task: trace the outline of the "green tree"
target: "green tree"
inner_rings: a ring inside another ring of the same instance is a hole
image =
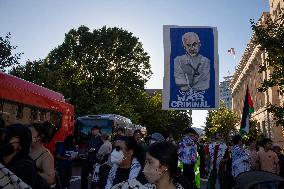
[[[165,111],[161,110],[162,104],[162,98],[161,94],[157,94],[150,96],[145,92],[144,87],[146,82],[150,77],[152,73],[150,69],[149,57],[142,47],[142,44],[130,32],[117,28],[102,28],[91,32],[87,27],[82,26],[77,29],[70,30],[65,36],[64,42],[50,52],[45,59],[33,61],[27,61],[25,65],[21,65],[11,70],[11,74],[59,92],[63,94],[68,101],[75,106],[76,116],[91,114],[116,113],[130,118],[136,124],[140,124],[148,128],[149,133],[159,132],[165,135],[172,133],[177,134],[184,128],[190,125],[190,120],[186,111]]]
[[[161,133],[165,136],[169,135],[171,133],[176,137],[178,137],[181,133],[183,129],[191,125],[191,120],[189,115],[187,111],[170,110],[170,111],[163,110],[161,109],[162,105],[162,95],[156,92],[153,96],[149,96],[145,91],[139,100],[137,104],[137,110],[135,110],[139,113],[140,117],[139,121],[142,125],[147,127],[148,132],[151,133],[157,132]]]
[[[212,117],[213,112],[212,111],[208,111],[207,114],[205,125],[204,129],[206,138],[211,138],[217,131],[217,127],[214,127],[214,125],[212,125],[212,121],[213,115]]]
[[[269,78],[264,80],[260,87],[257,89],[261,92],[267,91],[269,87],[277,86],[279,90],[279,95],[284,95],[284,13],[283,8],[280,15],[274,20],[270,18],[267,19],[264,24],[259,24],[252,21],[252,27],[255,34],[255,38],[254,42],[256,45],[260,45],[260,49],[266,52],[267,56],[265,60],[265,64],[260,65],[260,69],[259,72],[268,71],[271,73]],[[278,106],[274,104],[270,104],[267,111],[272,112],[278,124],[284,126],[284,110],[283,103]]]
[[[208,137],[210,137],[217,132],[222,134],[225,140],[225,141],[229,141],[231,135],[236,132],[236,124],[237,124],[239,120],[236,114],[232,111],[227,108],[224,104],[225,103],[221,103],[220,108],[216,110],[210,110],[206,119],[205,134]]]
[[[12,66],[18,65],[19,64],[18,60],[19,60],[22,53],[18,53],[14,54],[13,53],[12,51],[16,49],[18,47],[16,46],[11,45],[10,41],[11,39],[11,34],[9,33],[4,37],[0,37],[0,70],[2,71],[6,71],[6,68],[8,68]]]
[[[257,144],[260,144],[265,137],[261,131],[261,130],[258,129],[257,125],[257,121],[251,119],[249,123],[250,127],[250,128],[248,133],[244,135],[244,139],[246,143],[249,139],[253,139],[253,140],[257,141]]]
[[[68,96],[74,104],[77,104],[76,99],[86,96],[87,102],[77,107],[79,114],[111,112],[113,113],[120,112],[127,112],[128,105],[139,90],[143,89],[146,82],[150,77],[152,73],[150,69],[149,57],[142,47],[142,44],[128,31],[114,27],[115,28],[108,28],[104,27],[100,29],[90,32],[87,27],[81,25],[77,30],[73,29],[66,34],[63,44],[51,51],[47,58],[49,67],[52,71],[57,71],[58,80],[57,81],[57,86],[60,91]],[[70,89],[75,88],[76,92]]]
[[[71,103],[75,105],[77,115],[105,113],[120,113],[126,116],[136,116],[131,109],[132,99],[142,90],[152,73],[150,69],[149,56],[144,50],[141,42],[128,31],[118,28],[109,28],[105,27],[91,31],[86,26],[82,26],[77,29],[71,29],[65,36],[64,42],[50,52],[44,61],[37,61],[29,62],[24,66],[20,66],[13,70],[11,73],[31,81],[41,80],[35,83],[44,83],[44,86],[51,89],[62,93]],[[43,77],[32,76],[27,70],[31,70],[37,74],[44,75]],[[47,77],[44,72],[48,72]],[[23,75],[23,71],[26,71]]]
[[[26,80],[45,87],[50,88],[53,84],[53,78],[52,73],[49,69],[45,67],[45,61],[42,59],[33,61],[28,60],[25,65],[17,65],[17,66],[12,68],[9,73],[16,76]]]

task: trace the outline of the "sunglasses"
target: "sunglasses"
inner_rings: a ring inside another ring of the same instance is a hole
[[[114,150],[119,151],[123,149],[119,146],[114,146],[113,149],[116,149]]]

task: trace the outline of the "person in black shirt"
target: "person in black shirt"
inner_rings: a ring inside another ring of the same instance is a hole
[[[113,186],[129,179],[133,179],[135,178],[142,183],[146,183],[147,181],[142,172],[144,161],[144,155],[141,150],[138,150],[137,144],[133,137],[127,136],[121,136],[116,140],[110,159],[113,164],[113,165],[108,175],[107,182],[106,186],[103,188],[108,189],[109,189]]]
[[[115,130],[114,135],[112,138],[112,141],[111,142],[113,143],[120,137],[125,135],[125,129],[121,127],[117,127]]]
[[[34,162],[29,156],[32,139],[31,131],[25,126],[21,124],[13,124],[0,129],[0,162],[7,168],[28,185],[33,188],[40,188],[37,185],[37,179],[36,181],[37,176],[36,167]]]
[[[70,186],[70,182],[72,174],[72,154],[76,152],[77,150],[75,146],[75,140],[73,135],[68,135],[64,140],[64,142],[59,145],[56,153],[57,165],[57,171],[59,176],[61,187],[65,188],[69,188]]]
[[[88,148],[88,156],[86,161],[85,161],[81,171],[81,189],[87,189],[88,187],[88,177],[89,173],[91,173],[93,169],[93,165],[94,165],[96,159],[96,155],[99,149],[103,143],[100,132],[100,127],[96,126],[95,126],[91,129],[91,133],[92,135],[90,141],[89,139]]]
[[[282,152],[282,150],[280,146],[274,146],[274,151],[277,155],[279,160],[279,164],[280,170],[279,174],[283,179],[284,177],[284,156]]]

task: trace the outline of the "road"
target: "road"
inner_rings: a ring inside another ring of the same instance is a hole
[[[70,182],[70,189],[80,189],[81,178],[80,173],[81,175],[81,166],[73,166],[72,171],[72,176]],[[51,187],[53,189],[56,187],[53,187],[55,186]]]
[[[71,181],[70,189],[80,189],[81,178],[80,174],[81,176],[81,166],[73,166],[72,171],[72,177],[70,183]]]

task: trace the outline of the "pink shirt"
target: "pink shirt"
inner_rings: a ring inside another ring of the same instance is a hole
[[[260,168],[261,170],[271,172],[275,174],[277,173],[277,165],[279,162],[279,161],[278,157],[276,153],[270,150],[266,152],[261,150],[257,154],[257,158],[260,164],[261,168]]]

